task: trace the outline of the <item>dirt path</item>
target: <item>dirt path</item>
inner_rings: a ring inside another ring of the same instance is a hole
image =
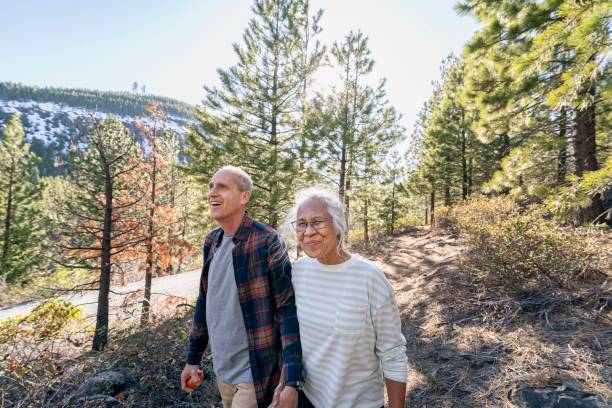
[[[612,327],[609,318],[609,309],[599,306],[603,300],[594,295],[595,286],[573,292],[551,294],[537,289],[521,292],[493,291],[483,285],[475,276],[465,272],[464,253],[466,249],[460,240],[446,233],[425,227],[413,230],[404,235],[373,242],[370,247],[352,248],[380,264],[394,288],[402,322],[402,329],[407,340],[409,371],[407,406],[414,407],[599,407],[609,406],[611,393],[612,363],[610,356]]]

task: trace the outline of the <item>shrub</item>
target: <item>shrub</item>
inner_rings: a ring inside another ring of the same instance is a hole
[[[6,319],[0,323],[0,345],[16,340],[20,337],[27,337],[33,340],[54,338],[62,335],[62,331],[82,316],[82,309],[60,299],[52,299],[38,305],[28,314]]]
[[[554,222],[546,219],[544,211],[541,207],[522,208],[516,201],[509,197],[498,197],[490,199],[481,197],[471,199],[464,203],[440,212],[437,224],[456,232],[463,232],[467,237],[469,249],[467,266],[480,277],[488,281],[505,287],[522,288],[536,285],[542,286],[568,287],[580,275],[595,269],[596,252],[593,245],[578,232],[572,229],[562,229]]]
[[[349,231],[347,239],[348,244],[354,243],[354,242],[363,240],[365,236],[364,230],[362,229],[358,229],[360,230],[353,230]]]
[[[396,220],[394,227],[395,232],[396,231],[402,231],[413,228],[415,226],[423,225],[423,220],[417,217],[413,216],[405,216],[407,217],[402,217]]]

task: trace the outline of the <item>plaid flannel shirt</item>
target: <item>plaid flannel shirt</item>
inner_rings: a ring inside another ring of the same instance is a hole
[[[293,288],[291,282],[291,265],[286,252],[280,245],[280,238],[274,229],[253,219],[245,212],[242,222],[233,239],[235,246],[232,253],[234,270],[240,304],[247,334],[251,371],[255,387],[258,407],[267,407],[271,402],[275,386],[279,381],[281,369],[279,358],[284,369],[284,383],[303,381],[301,348]],[[223,230],[218,228],[208,234],[203,249],[204,259],[198,296],[188,344],[187,364],[199,365],[209,339],[206,320],[206,294],[208,287],[208,273],[210,262],[223,236]]]

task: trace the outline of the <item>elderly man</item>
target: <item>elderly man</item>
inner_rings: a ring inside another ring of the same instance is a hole
[[[209,184],[208,202],[211,216],[221,226],[208,234],[203,249],[204,255],[199,294],[188,344],[187,361],[181,375],[182,390],[193,391],[185,384],[190,377],[198,385],[200,381],[197,372],[204,351],[209,341],[213,357],[213,365],[224,408],[268,407],[272,401],[274,389],[282,373],[285,386],[280,399],[281,406],[294,408],[297,403],[297,391],[303,383],[301,349],[293,289],[291,282],[291,267],[285,248],[276,232],[270,227],[252,218],[244,209],[251,196],[252,182],[248,174],[236,167],[226,166],[215,173]]]

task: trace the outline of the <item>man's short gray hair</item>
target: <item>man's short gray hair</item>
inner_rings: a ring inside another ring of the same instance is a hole
[[[247,191],[252,193],[253,183],[251,177],[243,170],[237,166],[227,165],[222,167],[219,171],[226,170],[230,171],[236,175],[235,180],[238,186],[239,191],[243,192]]]
[[[348,233],[348,227],[345,212],[345,208],[337,193],[324,186],[317,185],[312,187],[301,190],[296,193],[296,205],[289,212],[287,219],[289,223],[297,220],[297,216],[300,208],[305,202],[312,199],[324,204],[332,220],[332,224],[335,230],[338,234],[338,250],[344,250],[346,246],[346,240]]]

